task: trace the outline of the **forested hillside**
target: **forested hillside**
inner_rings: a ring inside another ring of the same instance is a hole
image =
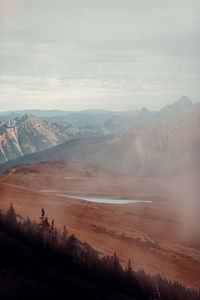
[[[159,276],[151,277],[145,274],[143,271],[135,272],[132,268],[130,259],[125,270],[121,266],[116,254],[109,257],[105,257],[98,253],[91,247],[86,242],[82,242],[73,235],[69,235],[66,227],[61,231],[56,228],[54,224],[54,220],[49,221],[43,208],[38,223],[32,221],[28,218],[24,219],[16,213],[11,204],[6,213],[2,211],[0,215],[0,242],[1,256],[0,269],[1,267],[0,278],[1,283],[0,290],[1,299],[100,299],[148,299],[195,300],[199,299],[199,295],[197,291],[193,290],[189,290],[176,283],[171,283],[167,281]]]

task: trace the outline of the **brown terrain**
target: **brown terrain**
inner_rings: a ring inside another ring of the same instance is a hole
[[[199,172],[187,173],[181,175],[164,177],[144,177],[118,176],[113,173],[100,171],[97,167],[76,163],[52,162],[46,162],[37,164],[17,166],[10,169],[5,173],[0,175],[0,209],[7,209],[10,202],[14,204],[16,211],[24,217],[29,216],[37,221],[42,207],[46,210],[49,219],[54,218],[57,226],[61,228],[65,224],[70,232],[75,233],[81,240],[85,240],[101,253],[108,255],[115,251],[119,256],[124,267],[130,257],[134,270],[142,269],[151,274],[160,273],[168,279],[177,280],[187,286],[192,287],[200,287],[200,226],[199,214],[200,202],[199,197],[200,193]],[[106,204],[90,202],[70,197],[59,196],[58,194],[64,194],[79,197],[83,196],[116,197],[123,199],[146,200],[153,201],[146,203],[116,204]]]

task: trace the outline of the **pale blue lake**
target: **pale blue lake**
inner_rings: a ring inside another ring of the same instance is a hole
[[[133,200],[123,199],[119,199],[108,197],[98,197],[86,196],[78,195],[78,196],[62,194],[58,194],[56,195],[68,198],[71,198],[88,201],[89,202],[99,203],[110,204],[121,204],[138,203],[152,203],[152,201],[142,200]]]

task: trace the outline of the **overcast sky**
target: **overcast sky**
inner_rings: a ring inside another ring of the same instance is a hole
[[[55,0],[0,0],[0,110],[29,109],[29,108],[77,110],[102,108],[112,110],[122,110],[137,109],[145,106],[151,109],[158,109],[165,104],[171,103],[177,100],[183,95],[189,96],[193,101],[200,100],[200,47],[199,43],[200,31],[200,0],[194,0]]]

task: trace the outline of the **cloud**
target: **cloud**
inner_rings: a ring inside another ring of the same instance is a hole
[[[198,88],[199,80],[199,64],[200,60],[199,41],[200,24],[198,15],[199,1],[177,0],[173,1],[157,0],[128,0],[124,1],[118,0],[103,1],[91,0],[59,0],[27,1],[13,0],[13,7],[10,6],[11,0],[0,0],[0,5],[5,4],[4,13],[6,20],[0,32],[0,73],[2,77],[7,78],[7,91],[4,87],[4,96],[11,100],[14,89],[18,99],[32,90],[32,95],[27,95],[27,101],[23,98],[28,107],[40,92],[41,98],[48,102],[52,95],[58,99],[68,95],[73,99],[82,98],[82,105],[87,102],[87,97],[93,99],[92,105],[98,106],[99,97],[107,99],[114,105],[119,101],[118,107],[129,107],[134,97],[141,95],[140,100],[142,106],[148,104],[154,106],[159,106],[155,95],[160,95],[162,103],[166,101],[176,100],[177,95],[183,93],[196,98],[200,97]],[[120,103],[124,95],[124,105]],[[74,83],[69,87],[70,82]],[[12,78],[17,78],[14,82]]]
[[[25,7],[27,3],[27,1],[25,0],[0,0],[0,23],[1,25],[5,25],[9,23],[9,21],[10,21],[15,17],[21,12],[22,12]]]

